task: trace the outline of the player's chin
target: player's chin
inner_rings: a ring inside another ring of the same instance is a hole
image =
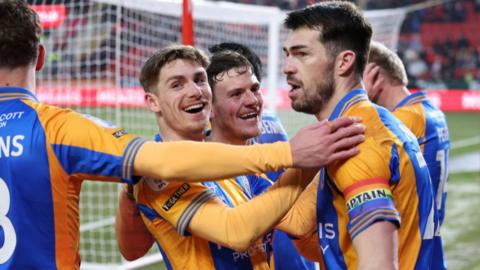
[[[261,132],[261,129],[257,126],[259,125],[240,125],[242,126],[238,126],[239,133],[241,133],[243,138],[248,139],[259,136]]]

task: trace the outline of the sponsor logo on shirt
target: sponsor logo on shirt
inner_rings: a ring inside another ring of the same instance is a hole
[[[143,177],[144,180],[150,188],[152,190],[156,192],[160,192],[165,189],[168,185],[168,182],[162,180],[149,178],[147,177]]]
[[[18,111],[16,112],[11,112],[1,113],[0,116],[0,128],[6,127],[9,120],[14,120],[21,119],[24,113],[24,111]]]
[[[119,130],[113,133],[112,135],[117,138],[118,138],[128,133],[123,129],[122,129],[120,130]]]
[[[180,186],[166,202],[163,206],[162,208],[166,211],[169,211],[175,204],[183,194],[187,192],[190,188],[190,185],[186,183],[185,183]]]

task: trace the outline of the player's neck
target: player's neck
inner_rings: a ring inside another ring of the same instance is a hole
[[[323,107],[319,113],[315,114],[316,118],[320,121],[329,118],[335,108],[342,98],[346,95],[352,90],[360,88],[364,88],[360,81],[352,80],[347,80],[340,83],[336,82],[334,93],[327,103]]]
[[[412,93],[404,86],[402,85],[394,85],[396,86],[392,86],[387,90],[389,91],[383,91],[387,93],[383,95],[382,95],[381,99],[383,99],[378,103],[381,105],[388,109],[388,110],[393,111],[398,104]]]
[[[4,68],[0,68],[0,87],[18,87],[25,88],[35,94],[35,86],[36,88],[35,79],[35,70],[30,66],[27,67],[21,67],[12,69]]]

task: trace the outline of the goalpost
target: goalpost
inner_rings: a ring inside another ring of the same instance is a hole
[[[38,87],[37,94],[40,100],[61,106],[67,106],[118,124],[130,132],[151,138],[158,130],[152,113],[143,108],[143,92],[138,82],[139,70],[145,60],[155,51],[169,44],[181,42],[181,0],[88,0],[82,1],[60,0],[53,1],[39,0],[28,0],[39,14],[45,31],[42,41],[47,51],[47,59],[45,67],[38,77]],[[267,108],[274,109],[281,107],[282,88],[286,88],[281,70],[283,55],[281,48],[287,34],[281,24],[286,14],[277,8],[221,2],[194,0],[193,15],[195,22],[195,46],[205,50],[216,43],[230,41],[242,43],[253,49],[264,63],[263,86],[266,91],[265,100]],[[121,258],[116,243],[113,225],[120,185],[85,181],[82,188],[80,204],[81,224],[80,250],[82,261],[82,269],[133,269],[162,259],[155,246],[147,256],[134,262],[127,262]],[[364,12],[374,27],[374,38],[395,49],[398,40],[398,33],[405,14],[403,9]],[[287,119],[286,126],[293,120]]]

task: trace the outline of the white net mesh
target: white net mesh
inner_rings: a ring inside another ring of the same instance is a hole
[[[181,35],[180,15],[181,9],[179,1],[146,0],[128,1],[116,0],[54,1],[28,0],[41,15],[45,30],[43,42],[47,50],[47,63],[38,78],[38,95],[41,100],[62,106],[67,106],[118,124],[131,132],[151,138],[157,129],[153,115],[143,107],[143,93],[138,82],[140,67],[151,53],[171,43],[179,43]],[[231,41],[247,45],[259,55],[264,65],[263,85],[277,91],[267,96],[267,103],[286,106],[279,96],[274,99],[274,95],[282,96],[282,88],[286,88],[280,70],[282,55],[281,48],[286,32],[280,30],[284,15],[279,9],[219,2],[212,3],[194,0],[195,36],[195,45],[205,50],[209,47],[220,42]],[[116,265],[124,264],[115,241],[113,222],[117,204],[118,185],[85,181],[81,194],[81,246],[82,268],[111,269]],[[377,38],[393,48],[397,42],[398,30],[404,14],[387,12],[371,15]],[[278,108],[287,130],[291,133],[295,131],[308,120],[289,110]]]

